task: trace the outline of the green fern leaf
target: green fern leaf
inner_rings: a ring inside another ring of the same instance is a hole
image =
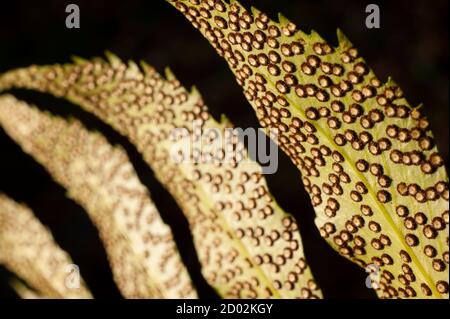
[[[294,23],[280,15],[279,22],[271,21],[267,15],[253,8],[250,13],[236,1],[225,2],[220,0],[169,0],[209,41],[221,56],[225,58],[254,109],[262,127],[279,129],[279,144],[302,173],[304,183],[316,212],[316,224],[322,236],[340,253],[363,267],[373,264],[381,269],[381,281],[377,290],[380,297],[448,297],[448,215],[448,177],[420,107],[411,107],[403,96],[403,91],[390,79],[384,85],[358,54],[357,49],[338,31],[339,47],[333,48],[315,32],[307,34],[297,29]]]
[[[25,103],[20,102],[11,96],[0,96],[0,123],[8,134],[22,147],[24,151],[31,155],[49,171],[53,178],[68,190],[68,195],[82,205],[98,229],[109,259],[115,280],[123,295],[128,298],[196,298],[196,293],[191,283],[188,273],[181,260],[169,227],[163,222],[146,189],[140,182],[132,165],[122,149],[110,145],[102,135],[88,131],[77,121],[68,122],[30,107]]]
[[[68,277],[67,266],[74,264],[69,255],[56,244],[49,230],[37,219],[29,208],[16,202],[0,193],[0,263],[26,281],[32,288],[28,288],[17,280],[12,284],[19,294],[25,298],[92,298],[91,294],[85,284],[80,278],[79,287],[70,287],[65,283]]]
[[[270,194],[258,164],[250,160],[198,164],[194,162],[175,162],[170,154],[174,148],[186,149],[196,134],[192,124],[196,121],[203,130],[217,129],[221,135],[230,124],[225,118],[219,123],[212,119],[198,91],[187,92],[168,70],[166,80],[146,64],[142,64],[143,71],[134,63],[125,64],[109,53],[109,62],[97,59],[92,62],[80,59],[73,64],[42,67],[34,66],[9,72],[0,77],[0,89],[19,87],[38,90],[66,98],[102,119],[131,141],[143,155],[158,179],[169,191],[183,210],[189,222],[204,277],[225,298],[317,298],[321,295],[305,259],[297,224],[291,215],[285,212],[279,207]],[[203,135],[205,148],[204,154],[222,148],[220,138]],[[172,139],[173,128],[186,128],[186,134],[179,139]],[[239,140],[231,143],[246,156],[244,146]]]

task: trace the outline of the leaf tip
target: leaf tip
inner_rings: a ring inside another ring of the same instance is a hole
[[[196,97],[200,97],[200,93],[198,89],[194,84],[190,89],[189,93],[191,94],[189,95]]]
[[[253,6],[251,6],[250,9],[251,12],[254,17],[255,17],[261,14],[261,11],[255,7]]]
[[[227,128],[231,128],[233,127],[233,123],[231,121],[225,114],[221,114],[220,119],[220,124]]]
[[[289,23],[290,23],[290,21],[287,17],[282,14],[284,13],[279,12],[278,15],[278,20],[281,25],[285,25]]]
[[[139,63],[141,68],[146,75],[148,75],[152,74],[156,72],[154,68],[145,61],[143,60],[142,59]]]
[[[86,64],[84,63],[88,62],[88,60],[78,56],[74,55],[73,56],[72,54],[71,59],[75,64]]]
[[[106,57],[108,62],[114,67],[119,65],[123,63],[122,62],[120,58],[116,55],[110,51],[108,50],[107,49],[104,53]]]
[[[337,28],[336,33],[337,33],[338,45],[340,48],[345,49],[349,48],[353,46],[349,39],[347,37],[340,28]]]
[[[171,81],[176,80],[176,77],[173,72],[170,68],[171,67],[165,67],[164,72],[165,76],[168,81]]]

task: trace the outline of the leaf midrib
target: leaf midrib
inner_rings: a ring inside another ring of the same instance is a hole
[[[228,232],[232,236],[232,240],[238,245],[238,248],[242,254],[248,258],[254,269],[259,273],[266,284],[276,298],[282,299],[281,295],[278,291],[273,285],[271,281],[261,266],[256,265],[249,251],[242,241],[242,240],[238,239],[233,228],[229,226],[228,221],[224,218],[220,212],[217,215]],[[209,198],[204,190],[204,185],[201,183],[197,183],[200,184],[197,188],[201,194],[200,195],[202,199],[201,203],[205,203],[211,210],[215,210],[213,204]],[[182,169],[183,165],[179,165],[180,169],[184,176],[188,176],[187,172]]]
[[[421,274],[423,279],[427,282],[434,295],[440,298],[443,298],[437,291],[433,284],[433,282],[428,274],[423,267],[415,253],[408,245],[404,245],[403,238],[386,208],[378,202],[374,193],[374,190],[371,185],[367,180],[366,177],[359,172],[352,163],[351,159],[344,148],[338,149],[335,145],[334,141],[330,137],[320,125],[315,125],[316,129],[322,133],[320,134],[328,140],[328,145],[330,145],[336,150],[340,152],[351,168],[356,174],[368,187],[368,193],[372,197],[372,201],[377,205],[388,223],[396,235],[398,241],[410,255],[413,262],[417,267]],[[292,108],[294,112],[304,120],[307,120],[306,116],[302,113],[300,108],[297,103],[293,101],[289,94],[285,94],[284,96],[293,107]],[[266,79],[271,86],[275,88],[275,85],[270,75],[267,75],[266,69],[262,69],[266,75]]]

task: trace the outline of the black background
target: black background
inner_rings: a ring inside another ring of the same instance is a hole
[[[135,1],[102,0],[98,1],[30,1],[0,1],[0,73],[12,68],[38,64],[65,63],[73,54],[87,58],[102,55],[107,48],[123,59],[144,60],[161,71],[168,65],[186,87],[196,84],[215,118],[224,113],[239,127],[258,127],[255,116],[225,63],[202,36],[181,14],[163,0]],[[282,12],[305,31],[316,30],[332,44],[336,44],[335,30],[339,26],[358,49],[380,79],[386,80],[389,75],[402,87],[411,104],[416,105],[423,102],[440,151],[448,165],[448,0],[429,1],[376,1],[381,10],[381,29],[367,29],[364,25],[366,1],[251,0],[242,2],[245,6],[254,5],[275,19],[278,12]],[[81,207],[65,197],[65,190],[54,183],[45,170],[19,149],[0,128],[0,191],[30,206],[42,222],[49,226],[59,244],[70,253],[96,298],[121,298],[114,284],[104,250],[95,230]],[[372,298],[376,295],[364,286],[365,273],[333,251],[320,237],[314,225],[314,212],[301,185],[299,172],[282,153],[278,173],[267,177],[269,188],[281,206],[297,218],[304,243],[306,256],[326,298]],[[17,96],[59,115],[74,115],[88,126],[105,134],[111,142],[122,144],[126,149],[142,181],[149,189],[163,217],[172,228],[182,255],[202,298],[215,298],[215,294],[200,275],[199,265],[185,219],[172,198],[156,180],[150,170],[130,144],[107,126],[69,103],[40,94],[15,90]],[[79,4],[81,12],[81,28],[69,30],[65,26],[65,6],[70,3]],[[13,298],[17,297],[7,284],[11,274],[0,266],[0,298]]]

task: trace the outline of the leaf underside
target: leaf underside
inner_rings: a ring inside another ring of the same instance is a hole
[[[0,193],[0,263],[31,285],[32,289],[25,286],[17,280],[13,286],[20,295],[25,298],[92,298],[91,294],[84,283],[80,281],[80,287],[75,289],[67,288],[66,279],[69,275],[66,271],[66,266],[74,264],[69,255],[56,244],[49,230],[37,219],[29,208],[16,202]]]
[[[376,293],[382,298],[417,297],[448,298],[448,239],[449,201],[448,180],[442,157],[438,153],[427,121],[419,107],[411,107],[404,97],[401,89],[390,79],[384,84],[378,79],[345,36],[338,30],[339,46],[333,48],[314,31],[308,34],[298,30],[294,24],[280,14],[278,22],[270,20],[268,16],[253,8],[249,11],[235,1],[228,3],[218,0],[168,0],[205,36],[221,56],[225,58],[264,128],[279,129],[279,145],[301,172],[304,185],[309,194],[316,213],[316,224],[322,236],[341,254],[363,267],[372,264],[380,267],[381,281]]]
[[[77,121],[70,122],[35,109],[11,96],[0,96],[0,123],[4,129],[23,149],[27,153],[31,155],[50,172],[53,178],[68,190],[68,195],[84,207],[98,230],[108,256],[115,280],[122,294],[127,298],[195,298],[196,294],[187,271],[182,262],[178,252],[169,227],[163,222],[146,189],[140,182],[134,169],[125,152],[120,148],[111,146],[103,136],[88,131]],[[28,251],[32,248],[22,247]]]
[[[195,90],[187,92],[168,70],[166,80],[146,64],[142,64],[142,70],[134,63],[125,64],[110,54],[108,62],[98,59],[91,61],[77,59],[75,64],[48,66],[40,67],[36,66],[9,72],[0,77],[0,90],[15,87],[32,89],[66,98],[90,112],[109,124],[133,143],[152,169],[159,181],[167,188],[187,217],[204,275],[210,285],[224,298],[317,298],[322,296],[305,259],[296,221],[279,207],[270,194],[258,164],[250,160],[240,161],[236,159],[199,164],[195,161],[176,162],[172,156],[173,149],[185,150],[198,135],[193,127],[194,120],[204,133],[209,129],[218,129],[221,135],[231,124],[224,118],[219,124],[210,115],[199,93]],[[201,136],[203,147],[198,156],[220,155],[225,148],[218,136],[206,134]],[[241,151],[241,156],[246,156],[245,146],[238,140],[232,138],[229,145]],[[177,137],[172,135],[174,128],[184,128],[186,134]],[[196,148],[191,153],[196,155]]]

